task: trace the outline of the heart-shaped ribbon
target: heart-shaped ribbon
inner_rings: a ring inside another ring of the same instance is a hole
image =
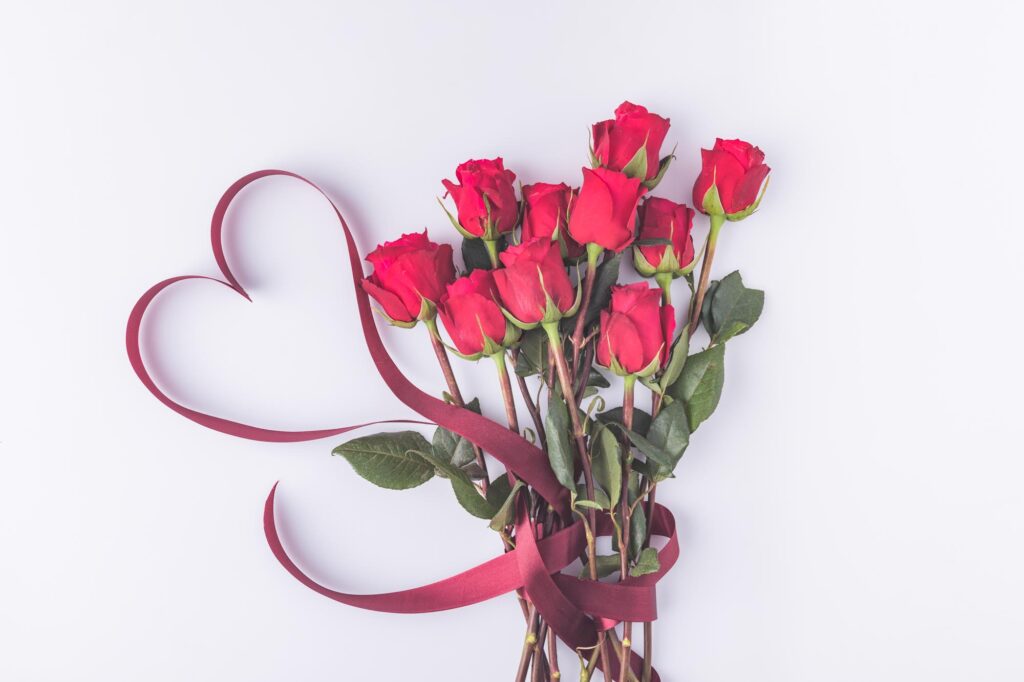
[[[270,549],[287,571],[309,588],[336,601],[361,608],[396,613],[420,613],[464,607],[519,589],[531,601],[559,638],[575,649],[595,646],[599,630],[608,629],[621,621],[642,622],[656,619],[655,584],[675,563],[679,551],[674,519],[666,508],[657,504],[651,519],[651,533],[669,538],[659,553],[660,568],[658,572],[613,583],[583,580],[560,572],[582,553],[585,543],[582,521],[572,522],[568,493],[555,478],[545,453],[521,436],[476,413],[435,398],[412,384],[395,364],[379,336],[367,295],[359,284],[364,276],[354,238],[340,210],[323,190],[304,177],[284,170],[263,170],[246,175],[232,184],[220,199],[212,216],[211,231],[213,254],[224,279],[201,276],[178,276],[159,282],[142,295],[129,316],[126,335],[127,351],[132,367],[146,388],[170,409],[203,426],[241,438],[271,442],[294,442],[316,440],[378,423],[437,424],[472,441],[537,491],[566,523],[566,527],[537,541],[523,502],[517,508],[515,549],[459,574],[428,585],[394,593],[353,595],[330,590],[305,575],[285,553],[274,520],[275,484],[266,501],[263,526]],[[147,309],[159,293],[178,282],[197,279],[212,281],[229,287],[247,300],[252,300],[230,270],[223,246],[223,222],[232,201],[245,187],[259,179],[276,176],[294,178],[317,190],[330,204],[344,232],[363,336],[378,372],[395,397],[429,421],[388,420],[309,431],[287,431],[267,429],[208,415],[177,403],[159,388],[143,362],[140,344],[142,322]],[[611,522],[602,517],[595,534],[611,535]],[[642,660],[633,652],[630,667],[639,674]],[[606,671],[618,679],[618,670]]]

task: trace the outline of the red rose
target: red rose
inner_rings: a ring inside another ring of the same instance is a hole
[[[492,272],[504,307],[523,328],[533,327],[542,322],[552,322],[573,314],[578,302],[557,245],[545,236],[506,249],[500,256],[504,268]]]
[[[764,155],[760,149],[742,140],[727,140],[717,139],[712,150],[702,150],[702,170],[695,183],[693,197],[695,206],[705,214],[725,215],[733,221],[747,216],[755,210],[760,200],[759,192],[770,171],[769,167],[763,163]],[[717,194],[710,191],[717,187]]]
[[[655,114],[649,113],[645,107],[623,102],[615,111],[615,119],[604,121],[594,124],[592,130],[594,155],[602,167],[606,167],[621,172],[630,162],[641,147],[646,147],[646,166],[639,175],[642,180],[651,180],[659,171],[660,150],[670,126],[670,121]]]
[[[679,204],[660,197],[650,197],[641,204],[638,211],[640,225],[639,240],[668,239],[670,244],[634,245],[634,263],[638,272],[647,277],[660,273],[683,274],[694,259],[694,247],[691,232],[695,211],[683,204]]]
[[[536,183],[521,187],[525,204],[522,225],[522,241],[528,241],[536,237],[546,237],[554,239],[556,234],[563,257],[575,259],[583,254],[584,248],[569,236],[567,230],[569,208],[577,191],[565,184]]]
[[[636,208],[640,196],[643,192],[638,178],[630,178],[619,172],[603,168],[591,169],[583,168],[584,178],[582,188],[573,206],[569,220],[569,232],[573,239],[581,244],[594,243],[619,253],[634,240]]]
[[[515,196],[513,182],[516,177],[514,173],[504,168],[501,157],[491,160],[470,160],[458,166],[456,173],[458,185],[446,179],[442,183],[456,203],[458,215],[458,225],[467,237],[476,237],[491,241],[497,240],[499,235],[513,230],[518,219],[518,203]]]
[[[458,279],[447,286],[447,290],[438,307],[438,313],[457,350],[464,355],[478,357],[482,354],[492,354],[499,351],[516,337],[515,329],[505,318],[498,303],[498,293],[491,271],[477,268],[469,275]]]
[[[445,286],[455,279],[451,245],[431,243],[425,230],[421,233],[404,234],[400,239],[380,245],[365,258],[373,265],[373,273],[362,281],[363,289],[377,301],[390,321],[401,326],[411,326],[419,319],[433,318],[437,303],[445,292]]]
[[[667,362],[675,324],[674,308],[670,305],[661,305],[661,291],[642,282],[633,284],[613,287],[609,308],[600,313],[600,332],[597,349],[597,362],[623,375],[632,374],[648,377]]]

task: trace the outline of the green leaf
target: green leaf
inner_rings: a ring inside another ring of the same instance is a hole
[[[657,572],[660,568],[660,563],[657,552],[654,548],[649,547],[642,550],[636,563],[629,571],[631,576],[636,577]]]
[[[482,496],[466,472],[447,461],[432,448],[429,448],[425,451],[416,451],[419,455],[434,466],[438,475],[449,479],[456,498],[462,507],[473,516],[484,519],[489,519],[493,517],[497,510],[498,505],[492,504]]]
[[[442,427],[438,427],[433,435],[431,447],[435,455],[466,473],[470,478],[477,479],[482,478],[483,472],[476,461],[473,444],[467,439]],[[464,406],[480,415],[479,400],[475,398]],[[438,474],[447,478],[447,473],[442,469],[438,467]]]
[[[649,429],[652,419],[650,413],[638,408],[634,408],[633,421],[633,431],[642,435],[646,435]],[[595,415],[598,421],[605,424],[609,424],[622,425],[623,415],[622,407],[617,407]]]
[[[401,431],[389,433],[380,433],[351,440],[334,448],[331,454],[344,456],[360,476],[380,487],[398,490],[416,487],[428,481],[435,474],[434,466],[422,458],[416,451],[429,451],[430,445],[420,433],[413,431]]]
[[[482,239],[477,238],[473,239],[464,238],[461,247],[463,259],[467,274],[477,269],[492,270],[492,265],[487,250]],[[503,238],[498,240],[497,247],[499,254],[505,247],[505,239]]]
[[[570,432],[568,409],[558,390],[554,390],[549,393],[548,410],[545,420],[545,429],[547,436],[548,456],[553,472],[560,483],[570,491],[574,491],[576,487],[576,480],[574,457],[569,438]]]
[[[599,510],[604,510],[605,508],[598,503],[587,499],[576,499],[573,506],[584,508]]]
[[[604,510],[611,508],[611,504],[607,494],[602,488],[595,487],[594,497],[593,501],[587,499],[585,485],[577,485],[575,506],[585,506],[589,507],[596,503],[597,508]]]
[[[592,443],[592,470],[594,482],[609,496],[609,508],[614,508],[618,503],[622,488],[621,443],[612,430],[606,427],[602,429]]]
[[[669,392],[672,397],[685,403],[688,416],[690,433],[695,431],[699,425],[713,413],[719,402],[724,382],[724,360],[725,344],[719,344],[689,357],[679,379],[672,387]]]
[[[702,306],[700,318],[701,318],[701,323],[707,332],[709,336],[713,337],[715,328],[712,316],[712,310],[711,301],[713,300],[715,292],[719,284],[719,280],[711,280],[708,285],[705,294],[704,302]],[[691,283],[691,292],[693,287]]]
[[[514,505],[516,494],[523,485],[521,481],[517,481],[507,496],[490,522],[489,527],[493,530],[500,532],[514,520]]]
[[[548,341],[547,334],[543,329],[539,328],[523,333],[519,346],[519,351],[516,362],[515,371],[519,376],[528,376],[547,373],[549,365]]]
[[[764,291],[744,287],[739,271],[734,271],[720,281],[710,297],[711,331],[713,344],[722,343],[748,330],[759,318],[762,312],[764,303]]]
[[[606,377],[598,370],[592,367],[588,375],[587,386],[598,388],[606,388],[610,387],[610,383]]]
[[[596,270],[591,300],[586,312],[585,325],[589,327],[599,318],[600,311],[609,305],[612,286],[616,284],[619,276],[619,268],[621,260],[621,254],[612,254]]]
[[[597,573],[598,578],[603,578],[620,570],[621,564],[621,560],[619,552],[609,555],[599,555],[595,556]],[[589,563],[585,562],[581,569],[579,576],[582,580],[590,577]]]
[[[655,476],[656,480],[662,480],[672,473],[688,446],[690,433],[687,415],[684,404],[677,401],[663,408],[655,418],[647,435],[650,442],[661,451],[667,454],[669,462],[659,461],[659,466]]]
[[[664,393],[678,378],[681,374],[687,358],[689,347],[689,334],[685,326],[676,341],[673,345],[669,361],[659,381],[659,386]]]

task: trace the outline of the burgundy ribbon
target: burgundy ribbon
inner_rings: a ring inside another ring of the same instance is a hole
[[[354,239],[339,209],[321,188],[297,174],[280,170],[263,170],[246,175],[231,185],[218,202],[211,224],[212,249],[223,279],[200,276],[173,277],[155,284],[138,300],[129,317],[126,336],[127,354],[134,370],[149,391],[172,410],[201,425],[237,437],[266,442],[297,442],[324,438],[378,423],[436,423],[474,442],[535,489],[566,520],[572,520],[568,493],[554,476],[545,453],[519,435],[482,416],[429,395],[411,383],[392,360],[378,332],[367,296],[360,285],[363,273]],[[158,294],[177,282],[195,279],[208,280],[227,286],[246,299],[251,299],[229,268],[223,245],[223,222],[231,201],[250,183],[269,176],[292,177],[314,188],[329,202],[344,231],[362,331],[378,373],[397,398],[428,421],[390,420],[308,431],[284,431],[261,428],[205,414],[175,402],[159,388],[143,362],[139,339],[144,314]],[[392,593],[355,595],[330,590],[305,575],[287,555],[278,535],[274,517],[275,484],[267,499],[264,514],[265,535],[275,557],[300,583],[333,600],[360,608],[397,613],[421,613],[464,607],[519,589],[535,606],[555,633],[572,648],[594,647],[598,632],[624,620],[639,622],[656,619],[655,584],[676,562],[679,550],[674,520],[668,509],[658,504],[650,521],[652,534],[668,537],[668,543],[659,552],[660,569],[655,573],[614,583],[583,580],[559,572],[583,552],[586,540],[580,520],[538,541],[521,498],[516,511],[516,549],[459,574],[425,586]],[[595,534],[611,535],[611,522],[602,517]],[[639,674],[641,661],[634,651],[630,666]]]

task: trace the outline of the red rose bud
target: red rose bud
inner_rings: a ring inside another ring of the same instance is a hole
[[[670,126],[670,121],[648,111],[645,107],[623,102],[615,111],[615,119],[599,122],[592,127],[594,165],[624,172],[631,177],[638,177],[642,180],[653,180],[660,172],[660,150]]]
[[[574,314],[579,306],[579,292],[574,291],[557,245],[546,237],[538,237],[508,249],[499,255],[504,268],[493,271],[494,278],[506,316],[517,326],[524,329],[531,329],[542,323],[551,323]]]
[[[456,173],[458,185],[446,179],[442,183],[456,203],[458,216],[457,221],[449,214],[453,224],[467,238],[481,238],[488,241],[496,241],[502,233],[510,232],[517,224],[519,207],[515,195],[513,183],[516,177],[514,173],[504,168],[501,157],[491,160],[470,160],[458,166]]]
[[[770,171],[769,167],[763,163],[764,155],[760,149],[742,140],[727,140],[717,139],[712,150],[702,149],[702,170],[695,184],[693,197],[695,206],[705,214],[723,216],[730,220],[739,220],[749,215],[756,209],[767,186],[766,179]]]
[[[470,275],[458,279],[447,286],[447,290],[438,307],[438,313],[458,352],[469,359],[478,359],[483,355],[493,355],[501,352],[518,338],[519,332],[504,316],[498,302],[498,293],[491,271],[476,268]]]
[[[640,226],[638,243],[634,244],[634,264],[637,272],[646,277],[662,274],[676,276],[687,274],[692,271],[695,260],[694,244],[691,233],[694,214],[694,210],[683,204],[679,204],[660,197],[650,197],[641,204],[638,210]],[[668,240],[667,244],[643,243],[657,240],[661,241]]]
[[[647,378],[667,363],[675,322],[674,308],[670,305],[661,305],[661,291],[642,282],[612,288],[610,307],[600,313],[600,333],[597,348],[597,362],[621,376],[634,375]]]
[[[564,184],[536,183],[522,187],[524,206],[522,225],[522,240],[525,242],[537,237],[546,237],[558,241],[563,258],[578,259],[584,252],[584,248],[570,237],[567,230],[569,208],[577,191]]]
[[[645,190],[640,185],[640,180],[606,168],[589,169],[583,168],[584,179],[582,187],[571,211],[568,230],[572,238],[580,244],[595,244],[619,253],[634,240],[636,209],[639,198]]]
[[[378,302],[385,317],[395,326],[412,327],[417,320],[432,319],[436,311],[436,305],[445,292],[445,287],[455,279],[451,245],[431,243],[425,230],[421,233],[404,234],[400,239],[380,245],[365,258],[374,268],[371,275],[362,281],[363,289]]]

